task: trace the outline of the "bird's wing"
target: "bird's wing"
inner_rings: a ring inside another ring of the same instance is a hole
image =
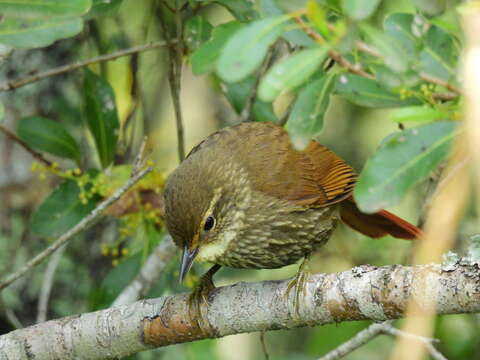
[[[286,200],[301,206],[327,206],[338,202],[350,196],[356,179],[356,172],[334,153],[313,140],[302,152],[294,149],[288,134],[282,127],[269,123],[245,123],[234,127],[227,128],[220,136],[228,143],[228,147],[233,150],[233,156],[247,168],[254,188],[277,198]]]

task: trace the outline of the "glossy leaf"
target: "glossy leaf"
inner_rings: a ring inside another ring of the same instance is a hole
[[[0,7],[2,15],[12,16],[18,18],[50,17],[55,16],[72,16],[81,15],[87,12],[92,5],[92,0],[34,0],[22,1],[0,0]]]
[[[0,43],[8,45],[17,48],[32,48],[48,46],[57,40],[74,36],[82,30],[83,24],[81,18],[77,17],[38,19],[25,19],[6,17],[0,23]]]
[[[209,39],[212,31],[213,26],[202,16],[193,16],[186,21],[185,26],[185,32],[184,36],[187,45],[191,52],[196,49]]]
[[[385,64],[395,72],[402,73],[408,69],[409,61],[412,61],[407,54],[395,40],[394,38],[383,32],[369,25],[365,25],[361,27],[370,41],[378,50],[382,56]]]
[[[309,49],[303,50],[288,57],[287,59],[276,64],[270,69],[260,83],[258,91],[258,95],[260,99],[267,102],[272,101],[283,91],[292,89],[304,83],[320,66],[327,56],[328,47],[317,47]]]
[[[413,5],[419,10],[425,14],[431,16],[437,16],[443,13],[446,9],[447,3],[446,5],[447,0],[412,0]]]
[[[321,78],[314,81],[303,88],[296,99],[287,123],[287,129],[292,136],[298,136],[311,138],[316,136],[322,131],[323,127],[325,114],[329,104],[330,96],[335,86],[336,74],[326,74]]]
[[[346,13],[349,17],[355,20],[362,20],[367,18],[373,14],[378,6],[381,0],[360,0],[362,1],[354,0],[341,0],[342,7]]]
[[[284,31],[284,26],[285,16],[262,19],[249,24],[237,32],[229,39],[222,52],[218,61],[217,70],[219,76],[226,82],[236,82],[244,79],[255,71],[261,64],[269,48]]]
[[[92,199],[86,204],[82,204],[79,198],[80,190],[75,182],[71,181],[66,181],[58,186],[43,202],[33,215],[31,222],[31,230],[38,235],[46,237],[54,237],[59,236],[74,226],[94,209],[95,203]]]
[[[382,86],[379,82],[352,74],[341,74],[336,83],[335,92],[342,97],[359,106],[380,108],[383,107],[393,107],[420,104],[420,101],[414,98],[401,99],[399,94],[397,94]]]
[[[427,177],[446,157],[449,151],[452,140],[458,132],[454,122],[438,122],[398,132],[391,135],[384,141],[377,151],[367,162],[360,176],[354,192],[355,198],[361,210],[368,213],[374,212],[399,202],[410,187]]]
[[[254,2],[247,0],[214,0],[214,2],[223,6],[231,12],[233,16],[240,21],[245,22],[254,20],[258,18],[258,14],[255,10]]]
[[[414,16],[412,14],[402,13],[394,13],[386,17],[384,23],[384,27],[385,33],[392,37],[397,44],[405,51],[407,55],[411,57],[415,56],[418,51],[421,44],[418,37],[412,33],[412,24]]]
[[[85,109],[87,124],[94,138],[101,165],[104,168],[110,165],[114,158],[118,137],[119,123],[113,90],[109,84],[99,76],[90,70],[85,70],[84,89],[85,105]]]
[[[96,16],[100,16],[113,14],[120,6],[123,0],[93,0],[91,9],[85,17],[88,19],[92,18]]]
[[[236,112],[240,115],[244,109],[248,100],[252,93],[253,88],[256,84],[256,80],[255,76],[251,76],[246,79],[236,83],[225,83],[224,90],[225,95]],[[271,102],[264,102],[256,98],[252,108],[252,114],[253,118],[249,120],[260,121],[269,121],[273,122],[278,120],[273,111],[273,107]]]
[[[210,39],[199,47],[191,56],[192,70],[194,74],[203,74],[215,70],[221,51],[230,37],[237,31],[242,28],[242,24],[236,21],[232,21],[213,28],[212,34]]]
[[[406,107],[398,109],[391,113],[391,117],[393,121],[401,123],[406,122],[428,122],[441,119],[446,117],[444,113],[440,111],[430,107],[422,106],[413,106],[411,107]]]
[[[293,44],[300,46],[309,47],[315,45],[315,41],[310,38],[304,31],[294,28],[297,26],[293,20],[290,20],[285,23],[285,28],[293,28],[293,30],[285,31],[281,36],[286,40]],[[262,0],[260,3],[260,7],[262,14],[266,17],[272,17],[286,14],[285,11],[280,8],[275,0]]]
[[[441,79],[447,81],[455,80],[456,76],[456,65],[459,55],[459,51],[456,46],[453,37],[438,27],[433,25],[428,31],[423,40],[424,46],[420,54],[420,62],[419,71],[423,72]]]
[[[80,152],[77,144],[73,137],[68,133],[60,123],[44,118],[36,116],[21,118],[17,130],[18,137],[34,149],[47,152],[58,156],[68,158],[74,160],[78,163],[80,158]]]

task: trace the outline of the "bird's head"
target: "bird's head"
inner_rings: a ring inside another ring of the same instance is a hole
[[[244,195],[242,201],[238,201],[238,191],[235,191],[235,183],[225,178],[224,172],[216,171],[216,164],[208,163],[204,164],[195,156],[191,156],[184,161],[168,178],[164,192],[166,225],[176,245],[183,251],[180,270],[180,282],[184,279],[195,260],[203,262],[219,263],[229,244],[236,236],[242,224],[243,212],[238,205],[246,199]]]

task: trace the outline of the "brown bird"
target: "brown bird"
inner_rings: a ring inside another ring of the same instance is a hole
[[[180,273],[180,281],[184,279],[194,260],[216,264],[204,277],[203,281],[211,284],[211,277],[222,265],[237,268],[277,268],[291,264],[307,256],[326,242],[340,219],[354,229],[368,236],[376,238],[389,234],[398,238],[413,239],[421,235],[421,230],[389,212],[384,210],[373,214],[362,213],[355,204],[352,193],[357,177],[355,171],[332,151],[312,140],[303,151],[296,151],[286,131],[281,127],[271,123],[256,123],[250,122],[223,129],[211,135],[193,149],[182,163],[171,175],[167,181],[165,192],[166,225],[175,242],[183,251]]]

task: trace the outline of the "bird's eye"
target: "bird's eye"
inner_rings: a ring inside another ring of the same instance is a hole
[[[208,216],[205,222],[204,227],[204,231],[210,231],[215,225],[215,218],[212,216]]]

